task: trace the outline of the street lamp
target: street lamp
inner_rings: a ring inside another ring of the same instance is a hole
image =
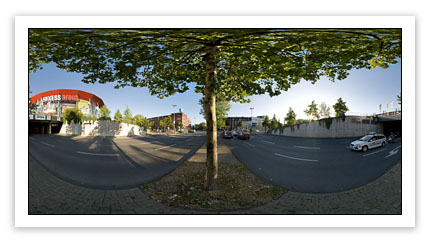
[[[251,109],[251,122],[250,133],[252,133],[252,113],[254,108],[253,107],[249,108]]]
[[[174,127],[174,133],[176,133],[176,127],[175,122],[176,120],[175,115],[175,110],[174,113],[174,117],[173,121]],[[175,109],[176,110],[177,105],[175,104],[173,105],[172,105]]]

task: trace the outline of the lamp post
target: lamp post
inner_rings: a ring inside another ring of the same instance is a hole
[[[251,122],[250,133],[252,133],[252,113],[254,108],[253,107],[249,108],[251,109]]]
[[[176,129],[175,120],[176,122],[175,114],[175,110],[174,113],[174,117],[173,121],[174,127],[174,133],[176,133]],[[175,104],[171,106],[175,107],[173,108],[175,108],[178,106]]]

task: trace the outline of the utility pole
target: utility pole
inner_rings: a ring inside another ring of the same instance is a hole
[[[176,119],[175,116],[175,112],[177,105],[175,104],[171,105],[175,108],[174,111],[174,117],[173,121],[174,127],[174,133],[176,133],[176,127],[175,123]]]
[[[254,108],[253,107],[249,108],[251,109],[251,122],[250,133],[252,133],[252,115],[253,117],[252,113]]]

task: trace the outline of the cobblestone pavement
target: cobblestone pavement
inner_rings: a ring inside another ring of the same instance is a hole
[[[352,214],[401,214],[401,160],[393,168],[381,177],[365,186],[344,192],[327,194],[315,194],[291,192],[286,192],[282,197],[263,206],[245,210],[227,211],[222,212],[194,210],[167,207],[151,199],[138,188],[121,190],[100,190],[90,189],[70,184],[58,178],[49,172],[30,156],[29,163],[29,214],[221,214]],[[220,162],[228,158],[228,162],[232,162],[233,157],[224,143],[220,140],[220,149],[224,154],[219,156]],[[191,160],[195,161],[205,156],[201,153],[205,150],[201,148]]]

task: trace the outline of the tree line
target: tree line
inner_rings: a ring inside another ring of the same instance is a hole
[[[98,118],[94,115],[90,116],[84,116],[81,111],[77,108],[69,108],[65,110],[62,115],[64,120],[69,124],[73,121],[75,123],[81,123],[84,121],[88,121],[93,122],[98,120],[101,121],[110,121],[112,120],[110,115],[111,111],[110,111],[105,104],[100,110],[100,115]],[[149,121],[146,117],[141,114],[136,114],[138,115],[133,116],[131,111],[129,107],[127,106],[122,115],[118,108],[115,114],[113,121],[117,122],[121,122],[138,125],[140,127],[146,129],[154,127],[154,123]],[[172,125],[173,127],[173,122]]]
[[[282,133],[283,127],[291,126],[324,118],[331,118],[331,110],[329,106],[323,101],[319,106],[315,103],[315,99],[312,102],[304,112],[309,118],[309,120],[297,120],[296,117],[297,116],[293,109],[290,106],[283,123],[283,125],[278,118],[277,120],[275,113],[271,119],[266,115],[264,120],[262,124],[265,129],[265,131],[270,130],[276,130],[279,128]],[[335,118],[345,118],[346,112],[350,111],[346,104],[345,100],[344,102],[340,96],[336,103],[332,106],[335,113]]]

